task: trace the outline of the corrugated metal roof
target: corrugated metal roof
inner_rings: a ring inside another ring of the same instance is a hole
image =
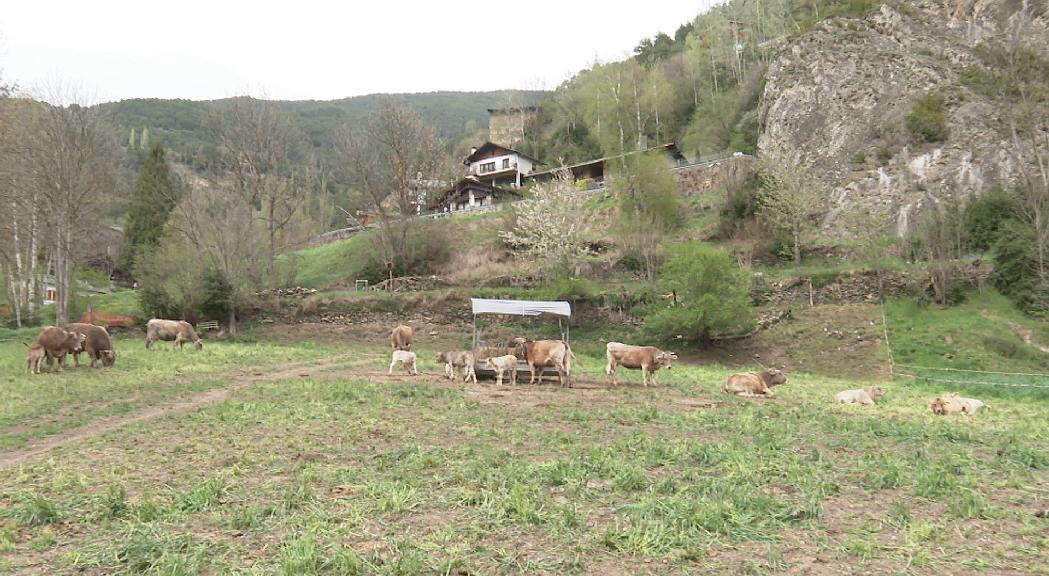
[[[567,317],[571,317],[571,308],[569,303],[565,301],[533,301],[513,300],[483,299],[471,298],[473,314],[495,314],[537,316],[545,313]]]

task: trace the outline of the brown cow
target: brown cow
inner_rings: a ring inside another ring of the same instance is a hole
[[[96,362],[100,360],[104,367],[110,367],[114,364],[116,357],[110,336],[104,327],[85,323],[73,323],[63,326],[64,329],[83,335],[85,339],[82,350],[88,354],[92,368],[96,368]],[[79,351],[73,353],[75,366],[79,368]]]
[[[40,332],[35,343],[44,349],[48,367],[52,366],[53,360],[58,360],[58,371],[63,371],[66,354],[80,352],[85,338],[81,335],[67,331],[55,326],[47,326]]]
[[[399,325],[392,330],[391,337],[391,342],[393,350],[410,350],[413,339],[413,330],[411,327],[404,325]]]
[[[476,357],[472,351],[450,351],[439,353],[436,357],[436,362],[445,364],[446,368],[446,374],[449,379],[455,379],[454,375],[457,368],[462,369],[464,377],[464,382],[469,382],[471,378],[475,384],[477,381],[475,367]]]
[[[23,343],[27,347],[26,374],[40,374],[41,365],[43,362],[46,354],[43,346],[36,344],[31,346]]]
[[[179,320],[167,320],[153,318],[147,324],[146,346],[149,350],[153,343],[158,340],[167,341],[173,341],[173,350],[176,346],[181,349],[185,342],[192,342],[198,351],[203,349],[203,342],[196,333],[192,325],[187,322]]]
[[[656,384],[655,372],[659,369],[665,367],[670,370],[672,361],[678,358],[673,352],[666,352],[651,346],[635,346],[609,341],[606,345],[606,354],[608,363],[606,367],[606,374],[610,376],[612,385],[617,386],[616,370],[619,365],[632,369],[641,369],[644,387],[648,386],[648,373],[653,372],[652,380],[654,386]]]
[[[536,367],[539,367],[539,380],[541,384],[543,368],[549,365],[557,368],[559,384],[563,387],[571,387],[571,359],[575,357],[568,344],[561,340],[540,340],[536,341],[519,338],[515,338],[512,342],[517,345],[519,352],[517,356],[526,360],[530,370],[530,376],[529,384],[536,383]]]
[[[778,369],[767,369],[762,372],[743,373],[731,375],[722,386],[724,392],[746,397],[774,397],[771,387],[788,383],[788,378]]]

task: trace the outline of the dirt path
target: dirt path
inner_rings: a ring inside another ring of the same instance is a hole
[[[20,449],[0,454],[0,469],[16,465],[60,447],[108,433],[128,425],[167,416],[179,415],[224,401],[237,392],[262,382],[307,376],[353,362],[348,356],[336,356],[327,358],[297,362],[283,365],[273,372],[263,372],[274,367],[261,366],[234,371],[228,374],[230,381],[226,386],[202,392],[167,403],[146,407],[128,414],[100,418],[78,427],[54,435],[32,440]]]

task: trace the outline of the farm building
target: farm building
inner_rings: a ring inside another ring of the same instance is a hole
[[[462,211],[482,208],[520,199],[522,195],[517,190],[497,187],[469,176],[458,181],[455,185],[436,196],[430,203],[430,210],[437,213]]]

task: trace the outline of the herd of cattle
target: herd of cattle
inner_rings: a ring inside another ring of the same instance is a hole
[[[516,385],[519,361],[527,364],[530,375],[529,385],[542,380],[544,370],[551,366],[557,371],[559,384],[563,387],[571,387],[571,365],[575,356],[567,342],[560,340],[529,340],[514,337],[505,347],[485,347],[474,350],[441,351],[434,360],[445,365],[446,378],[454,380],[459,373],[464,382],[477,382],[475,367],[479,361],[496,375],[497,385],[502,385],[504,376],[508,372],[511,384]],[[112,367],[118,357],[105,327],[82,323],[71,323],[60,326],[48,326],[42,329],[33,344],[27,344],[26,372],[39,375],[44,361],[50,367],[57,361],[58,371],[63,371],[66,355],[73,354],[75,366],[79,367],[79,355],[86,352],[94,369],[99,361],[105,367]],[[618,386],[617,367],[641,370],[643,386],[647,387],[650,379],[656,385],[656,371],[670,368],[677,355],[651,346],[637,346],[609,341],[606,345],[606,373],[612,385]],[[723,392],[744,397],[774,397],[772,387],[787,384],[788,378],[778,369],[767,369],[760,372],[737,373],[728,377],[722,387]],[[157,341],[171,341],[175,348],[191,342],[197,350],[203,350],[203,341],[188,321],[153,319],[147,323],[145,344],[148,350]],[[399,325],[391,331],[392,356],[388,374],[399,364],[411,375],[417,375],[416,354],[411,350],[414,334],[411,326]],[[929,404],[929,410],[937,415],[954,414],[972,415],[988,406],[979,400],[962,397],[955,393],[944,393]],[[886,393],[879,385],[868,388],[842,391],[835,396],[834,402],[844,404],[874,405]]]
[[[86,352],[94,369],[99,361],[105,367],[113,366],[117,357],[112,341],[105,327],[83,323],[70,323],[59,326],[45,326],[32,344],[26,344],[27,349],[26,372],[32,374],[39,374],[45,361],[50,369],[57,361],[57,371],[64,370],[66,356],[72,354],[75,366],[79,368],[79,355]],[[184,321],[153,319],[147,323],[146,346],[148,350],[156,340],[172,341],[174,346],[180,347],[187,342],[193,343],[197,350],[203,350],[203,341],[197,334],[192,325]]]
[[[516,384],[519,361],[527,363],[530,375],[529,385],[541,379],[544,369],[549,366],[557,370],[559,384],[564,387],[571,387],[571,360],[575,357],[568,343],[561,340],[530,340],[515,338],[508,342],[506,347],[484,347],[477,350],[444,351],[437,354],[435,362],[445,365],[445,376],[454,380],[459,373],[464,382],[477,382],[475,365],[482,361],[485,368],[496,374],[497,385],[502,385],[504,374],[508,372],[512,386]],[[647,387],[650,375],[654,386],[656,373],[661,368],[670,369],[673,361],[678,359],[677,355],[651,346],[637,346],[609,341],[606,345],[606,373],[613,387],[618,385],[616,374],[618,366],[641,370],[643,386]],[[757,372],[740,373],[729,376],[721,387],[723,392],[743,397],[775,397],[771,387],[787,384],[788,380],[782,371],[773,368]],[[418,375],[415,352],[411,351],[414,333],[411,327],[399,324],[391,333],[392,356],[388,371],[389,376],[399,363],[410,375]],[[954,414],[973,415],[978,409],[990,409],[987,405],[976,399],[960,397],[957,393],[945,393],[931,401],[929,410],[937,415]],[[838,393],[833,400],[837,403],[873,406],[886,392],[878,385],[863,389],[846,390]]]

